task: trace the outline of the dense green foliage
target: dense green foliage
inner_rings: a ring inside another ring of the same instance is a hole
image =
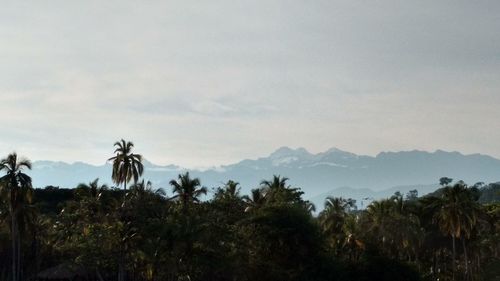
[[[133,165],[116,164],[113,178],[118,185],[134,180],[127,190],[101,185],[98,180],[69,189],[47,188],[33,190],[26,169],[30,169],[29,161],[18,161],[11,155],[1,162],[6,173],[0,180],[0,280],[30,280],[42,270],[62,264],[74,264],[84,268],[89,280],[316,280],[498,280],[500,240],[500,204],[486,198],[497,198],[498,185],[469,187],[463,182],[452,183],[451,179],[442,179],[443,188],[431,195],[419,198],[415,191],[405,196],[398,192],[390,198],[373,202],[364,210],[358,210],[354,199],[326,198],[324,210],[315,215],[313,204],[303,199],[303,191],[287,184],[287,179],[279,176],[264,181],[248,195],[241,194],[238,182],[230,180],[209,197],[200,180],[185,173],[169,182],[175,196],[167,197],[164,191],[137,179],[142,172],[141,156],[134,154]],[[132,147],[122,140],[117,149]]]

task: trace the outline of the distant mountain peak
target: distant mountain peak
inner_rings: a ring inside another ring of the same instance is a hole
[[[158,166],[154,164],[148,160],[144,158],[143,157],[142,162],[143,166],[146,167],[155,167]]]
[[[310,152],[304,148],[302,147],[300,147],[294,150],[297,152],[306,154],[310,154]]]
[[[344,151],[336,147],[332,147],[330,148],[324,152],[327,153],[334,153],[343,152],[347,152],[345,151]]]
[[[285,146],[279,148],[268,156],[273,159],[284,157],[292,156],[296,156],[311,155],[305,148],[301,147],[295,149]]]
[[[271,156],[272,154],[281,153],[286,153],[295,151],[291,148],[287,146],[281,146],[272,153],[271,152]]]
[[[340,161],[341,162],[348,161],[359,158],[360,157],[356,154],[336,148],[337,147],[332,147],[326,151],[317,154],[316,157],[322,160],[326,160],[328,162],[334,161],[334,163],[329,163],[339,166],[345,166],[344,164],[338,163],[336,162]]]

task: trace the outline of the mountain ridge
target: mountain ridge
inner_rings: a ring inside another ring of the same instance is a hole
[[[202,184],[208,187],[216,187],[230,179],[240,182],[244,193],[258,186],[261,180],[271,178],[273,174],[289,177],[291,185],[301,187],[309,198],[346,186],[355,189],[367,188],[377,192],[397,186],[430,185],[437,183],[440,177],[445,176],[463,180],[471,184],[478,181],[495,182],[500,179],[500,160],[488,155],[476,153],[466,155],[455,151],[449,152],[442,150],[431,152],[417,150],[393,152],[389,151],[380,152],[375,156],[359,155],[333,147],[323,152],[311,153],[304,148],[293,148],[282,146],[267,156],[254,159],[245,159],[232,164],[213,167],[205,170],[197,169],[187,169],[173,164],[167,165],[160,165],[144,160],[145,171],[144,178],[151,181],[155,186],[169,189],[168,181],[176,178],[179,173],[190,171],[193,176],[200,177]],[[102,165],[94,165],[78,161],[70,164],[60,161],[33,161],[33,169],[30,173],[37,188],[50,185],[71,188],[82,182],[89,182],[99,177],[103,183],[111,184],[111,165],[108,161]]]

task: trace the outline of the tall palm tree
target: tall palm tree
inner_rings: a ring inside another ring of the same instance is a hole
[[[142,162],[142,155],[132,153],[133,143],[122,139],[114,144],[116,148],[114,152],[116,155],[108,159],[108,161],[113,161],[112,180],[118,185],[123,184],[126,191],[128,181],[133,180],[136,184],[140,176],[142,176],[144,169]]]
[[[113,162],[112,179],[117,185],[123,184],[125,192],[127,189],[127,183],[133,179],[133,183],[137,183],[140,176],[142,176],[144,169],[142,162],[142,155],[132,153],[133,146],[135,145],[131,142],[120,139],[122,140],[117,142],[113,145],[117,148],[113,152],[117,154],[107,160]],[[126,274],[123,262],[123,258],[126,252],[126,246],[124,240],[122,239],[121,249],[122,253],[120,262],[119,263],[118,277],[119,281],[122,281],[126,279]]]
[[[32,194],[32,182],[30,177],[22,171],[26,168],[31,170],[32,166],[30,161],[26,159],[18,159],[17,154],[13,153],[0,161],[0,171],[5,171],[6,173],[0,180],[2,189],[6,189],[9,197],[9,210],[11,222],[12,255],[12,275],[13,281],[18,281],[21,277],[21,243],[19,222],[19,218],[21,211],[26,204],[26,203],[30,203]]]
[[[339,221],[333,221],[336,223],[341,222],[346,217],[348,213],[354,206],[354,200],[347,200],[341,197],[332,197],[330,196],[326,198],[324,206],[324,211],[320,214],[323,219],[329,220],[333,218]]]
[[[189,171],[184,174],[178,174],[178,181],[172,179],[169,183],[173,188],[173,192],[177,195],[175,195],[170,199],[175,199],[180,201],[184,210],[186,211],[188,207],[191,203],[199,202],[201,195],[206,195],[207,191],[207,187],[201,187],[200,179],[196,178],[192,179],[189,174]]]
[[[174,196],[169,199],[174,200],[180,203],[181,207],[182,216],[179,221],[181,234],[183,237],[184,252],[178,262],[177,266],[182,273],[180,274],[186,278],[181,280],[191,280],[190,275],[193,268],[192,256],[193,256],[194,235],[199,230],[198,226],[195,222],[196,220],[195,216],[191,216],[190,208],[195,203],[200,202],[200,196],[207,194],[207,188],[201,186],[200,180],[197,178],[191,178],[189,172],[178,175],[178,180],[172,180],[168,183],[173,187]]]
[[[374,235],[382,244],[382,249],[386,249],[387,242],[392,242],[393,230],[391,224],[395,209],[394,205],[394,201],[389,199],[382,199],[384,200],[374,201],[368,206],[366,211],[369,225],[367,230]]]
[[[465,243],[465,239],[469,238],[471,233],[477,222],[479,214],[479,208],[470,191],[464,183],[458,183],[452,186],[448,186],[443,189],[442,197],[439,199],[440,209],[436,214],[434,219],[438,222],[440,228],[443,233],[450,236],[452,241],[452,256],[453,262],[452,266],[453,272],[453,281],[455,277],[456,266],[456,248],[455,243],[456,239],[461,239],[463,244],[465,262],[465,274],[468,275],[468,266],[467,253]]]
[[[343,233],[343,227],[347,216],[349,211],[354,207],[354,201],[341,198],[335,198],[330,196],[325,199],[324,209],[319,216],[319,220],[324,233],[332,237],[332,245],[337,252],[341,249],[338,248],[346,237],[345,233]]]

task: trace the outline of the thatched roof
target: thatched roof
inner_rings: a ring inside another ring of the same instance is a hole
[[[47,269],[39,273],[36,280],[65,280],[86,279],[87,277],[87,271],[82,267],[77,265],[71,264],[60,264],[60,265]]]

